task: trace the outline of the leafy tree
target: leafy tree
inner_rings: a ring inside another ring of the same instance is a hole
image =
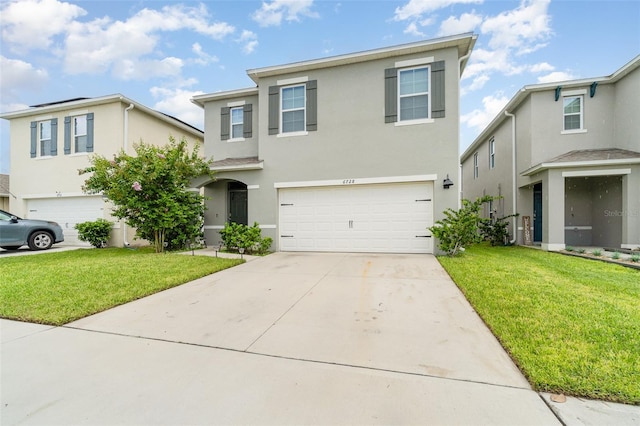
[[[91,156],[91,166],[79,171],[81,174],[92,173],[83,186],[83,191],[87,193],[103,193],[114,205],[112,215],[120,219],[125,219],[126,223],[136,228],[138,236],[154,243],[156,252],[163,252],[165,245],[169,248],[184,247],[185,243],[201,236],[204,211],[204,198],[197,192],[189,191],[189,183],[191,179],[204,175],[212,176],[210,169],[211,160],[207,161],[198,156],[198,146],[189,154],[187,143],[184,138],[178,142],[171,136],[168,145],[161,147],[146,144],[142,141],[134,146],[136,155],[130,156],[122,150],[111,160],[99,155]]]
[[[444,211],[445,218],[437,221],[434,226],[429,228],[431,232],[439,241],[439,248],[451,256],[455,256],[466,246],[482,241],[483,237],[479,230],[480,225],[485,219],[481,218],[479,214],[482,205],[494,199],[492,196],[484,196],[473,202],[465,199],[462,200],[462,206],[458,211],[450,208]]]

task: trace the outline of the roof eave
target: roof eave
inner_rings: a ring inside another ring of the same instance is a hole
[[[256,87],[247,88],[234,90],[203,94],[194,96],[191,98],[191,102],[203,108],[205,103],[208,102],[224,99],[231,99],[229,98],[257,95],[260,90]]]
[[[640,158],[629,158],[625,159],[603,160],[576,161],[562,162],[551,162],[541,163],[526,170],[521,173],[522,176],[530,176],[545,170],[551,169],[568,168],[583,167],[606,166],[627,165],[640,164]]]

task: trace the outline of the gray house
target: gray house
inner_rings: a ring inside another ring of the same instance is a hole
[[[476,40],[472,33],[309,61],[247,70],[256,87],[195,96],[192,101],[205,109],[205,156],[215,158],[216,180],[196,182],[210,199],[205,219],[205,233],[208,244],[219,242],[219,231],[227,221],[248,224],[259,223],[264,235],[274,238],[274,249],[281,251],[311,251],[433,253],[434,242],[427,228],[449,207],[457,208],[459,191],[442,184],[447,177],[456,178],[459,166],[459,80]]]
[[[640,80],[640,55],[609,76],[528,86],[521,89],[462,155],[463,197],[471,200],[483,195],[504,196],[502,200],[489,207],[485,213],[502,217],[517,211],[521,216],[511,222],[514,241],[520,244],[540,244],[545,250],[560,250],[568,246],[594,246],[618,248],[640,248]]]

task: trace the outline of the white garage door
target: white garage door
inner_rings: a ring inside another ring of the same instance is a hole
[[[78,238],[78,233],[74,226],[78,223],[95,220],[104,217],[104,202],[101,196],[91,197],[53,198],[28,200],[27,209],[27,218],[32,219],[38,219],[51,220],[59,223],[63,230],[65,238],[65,244],[90,245],[87,243],[81,242]]]
[[[279,189],[280,236],[279,245],[281,251],[383,252],[388,253],[433,253],[433,241],[427,228],[433,225],[433,182],[422,182],[420,183],[403,183]]]

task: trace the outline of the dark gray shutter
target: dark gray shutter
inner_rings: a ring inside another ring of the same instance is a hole
[[[445,117],[445,61],[436,61],[431,66],[431,78],[432,84],[431,88],[432,94],[431,104],[432,110],[431,118],[441,118]]]
[[[307,118],[306,129],[308,131],[317,131],[317,80],[311,80],[306,83],[306,120]]]
[[[222,107],[221,110],[220,123],[221,135],[221,140],[226,140],[230,139],[230,107]]]
[[[87,134],[86,151],[89,152],[93,152],[94,150],[94,113],[90,113],[88,114],[87,115],[86,121],[87,128],[86,130]]]
[[[71,153],[71,117],[67,116],[68,117],[64,117],[64,154],[67,155]]]
[[[268,134],[271,135],[278,134],[279,130],[280,98],[280,87],[278,86],[269,86],[268,123]]]
[[[34,121],[30,123],[30,136],[31,140],[30,153],[30,157],[33,158],[37,156],[37,122]]]
[[[390,123],[397,122],[397,105],[398,101],[397,99],[398,95],[397,90],[397,68],[385,69],[385,123]]]
[[[252,138],[252,104],[245,104],[243,108],[243,138]]]
[[[52,120],[51,118],[51,153],[49,153],[53,156],[57,156],[57,122],[57,118],[53,118]]]

